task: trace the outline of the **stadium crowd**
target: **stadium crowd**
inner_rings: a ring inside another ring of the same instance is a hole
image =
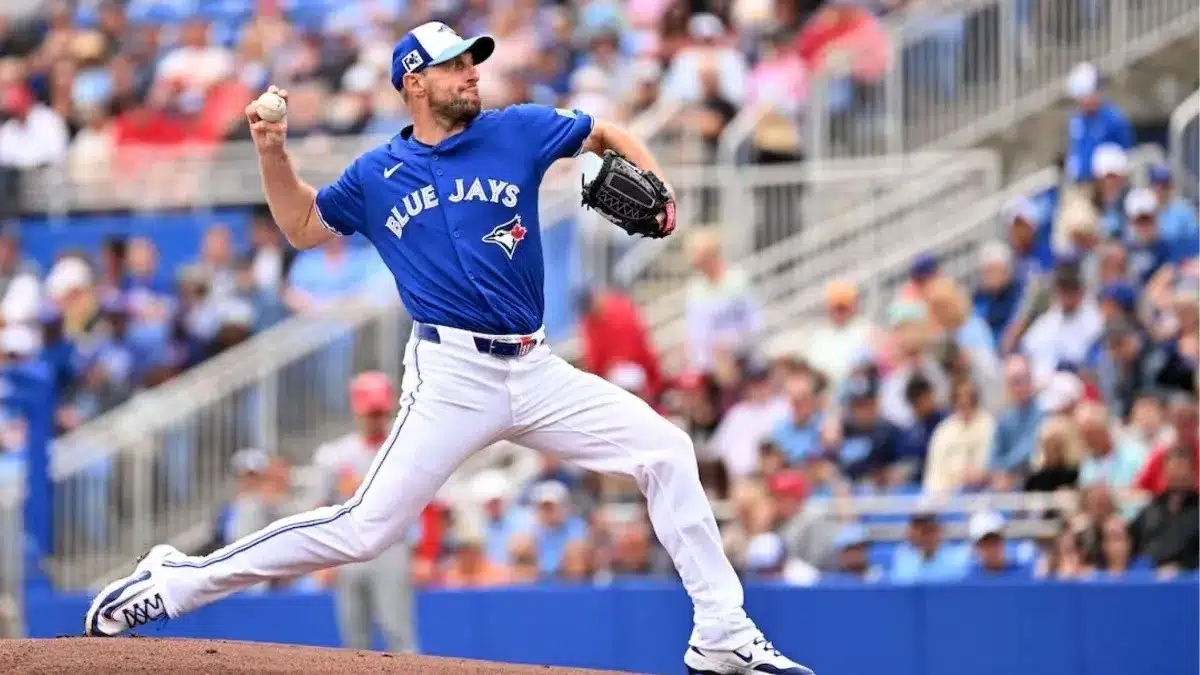
[[[879,319],[864,312],[860,288],[839,279],[826,285],[826,319],[785,336],[767,336],[747,275],[723,259],[712,233],[698,231],[689,243],[695,274],[687,289],[687,369],[666,373],[631,300],[615,290],[595,290],[582,296],[583,366],[635,393],[690,431],[713,502],[729,505],[722,526],[731,558],[747,576],[807,584],[821,578],[910,582],[1005,574],[1071,579],[1145,570],[1162,575],[1197,570],[1200,530],[1197,362],[1200,349],[1200,242],[1194,205],[1175,196],[1171,170],[1158,165],[1138,176],[1127,152],[1133,140],[1122,114],[1103,98],[1095,70],[1084,65],[1067,84],[1080,109],[1069,130],[1068,180],[1052,206],[1020,199],[1005,211],[1005,237],[979,250],[979,276],[968,286],[943,272],[934,254],[913,259],[910,278]],[[820,60],[852,54],[856,75],[869,83],[887,69],[880,15],[907,2],[649,2],[542,5],[532,2],[413,3],[400,13],[393,3],[200,3],[140,2],[57,3],[49,16],[0,24],[0,166],[19,170],[64,164],[74,176],[137,170],[139,147],[214,151],[245,134],[241,113],[245,101],[271,81],[292,89],[290,133],[299,140],[398,129],[405,115],[385,76],[395,35],[432,16],[502,37],[481,87],[488,106],[533,99],[628,120],[663,94],[691,102],[677,122],[713,141],[741,106],[764,101],[792,116],[803,114],[806,72]],[[7,362],[42,356],[52,364],[59,393],[58,432],[71,428],[291,314],[387,288],[355,248],[329,247],[297,254],[287,249],[267,216],[258,214],[247,249],[239,252],[227,227],[210,228],[195,262],[174,271],[159,270],[152,239],[111,239],[97,256],[66,251],[45,271],[23,258],[17,231],[0,235],[0,351]],[[532,480],[518,485],[498,471],[475,476],[468,509],[434,503],[421,521],[412,575],[420,584],[459,586],[673,574],[628,481],[584,474],[544,457]],[[1079,508],[1062,509],[1059,533],[1024,549],[1006,544],[1005,513],[982,512],[969,518],[966,544],[948,540],[936,513],[918,512],[908,524],[908,540],[875,556],[865,521],[811,516],[808,506],[858,495],[947,495],[981,491],[1077,493]],[[241,490],[221,519],[217,545],[291,510],[288,468],[251,451],[236,462]],[[351,492],[366,465],[317,453],[315,489],[301,506]],[[395,399],[358,406],[366,454],[372,441],[368,419],[390,416]],[[10,419],[0,445],[11,460],[21,446],[19,422]]]

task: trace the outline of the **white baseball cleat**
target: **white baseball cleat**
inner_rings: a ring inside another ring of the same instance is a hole
[[[684,661],[690,675],[815,675],[813,671],[792,661],[783,655],[768,641],[761,635],[739,649],[726,651],[701,649],[691,646],[685,654]]]
[[[160,545],[154,547],[139,559],[132,574],[109,584],[94,598],[85,617],[84,636],[101,637],[110,637],[157,620],[167,620],[168,616],[164,596],[164,591],[156,577],[161,562],[167,558],[184,557],[176,548],[166,545]]]

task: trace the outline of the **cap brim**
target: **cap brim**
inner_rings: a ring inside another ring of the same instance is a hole
[[[474,64],[479,65],[488,59],[493,53],[495,49],[495,41],[493,37],[486,35],[482,35],[463,40],[445,50],[428,65],[433,66],[448,62],[469,51],[472,55]]]

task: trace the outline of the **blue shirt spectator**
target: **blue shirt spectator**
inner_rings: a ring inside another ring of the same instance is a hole
[[[368,273],[373,268],[368,258],[376,254],[366,248],[349,244],[341,238],[333,238],[325,246],[300,252],[293,263],[288,276],[289,288],[285,295],[285,301],[294,312],[301,312],[322,307],[334,302],[354,296],[360,292],[370,280]]]
[[[1006,363],[1004,370],[1004,380],[1010,404],[1000,413],[995,432],[990,465],[993,470],[1011,473],[1018,472],[1027,466],[1037,446],[1039,431],[1043,416],[1042,411],[1035,400],[1032,376],[1027,362],[1022,356],[1011,356]]]
[[[843,473],[852,480],[856,481],[897,461],[901,445],[902,435],[900,429],[882,417],[879,410],[878,392],[874,383],[868,378],[859,376],[848,381],[849,414],[843,423],[842,442],[837,454],[837,459]]]
[[[941,527],[933,514],[915,514],[909,526],[909,541],[899,546],[894,552],[888,577],[893,583],[914,583],[947,582],[962,579],[967,573],[970,561],[970,551],[962,546],[948,545],[942,541]]]
[[[966,579],[985,581],[1020,579],[1028,579],[1032,577],[1031,560],[1019,560],[1010,554],[1010,546],[1005,537],[1005,519],[998,513],[991,511],[984,511],[973,514],[968,525],[968,532],[974,551],[966,575]]]
[[[924,466],[933,432],[946,417],[948,413],[938,405],[933,384],[922,374],[918,373],[910,378],[905,388],[905,397],[914,413],[914,423],[902,431],[898,454],[901,461],[912,462],[913,470],[910,482],[919,483],[923,480]]]
[[[1067,89],[1078,106],[1068,120],[1068,147],[1066,161],[1066,172],[1074,182],[1091,182],[1094,178],[1092,171],[1092,155],[1097,147],[1106,143],[1114,143],[1126,149],[1132,148],[1134,141],[1133,129],[1125,114],[1113,103],[1105,99],[1100,92],[1099,74],[1093,65],[1081,62],[1069,75]]]
[[[586,536],[586,524],[581,518],[568,515],[569,503],[569,492],[566,486],[556,481],[548,481],[534,487],[532,498],[536,506],[537,515],[532,530],[536,544],[538,557],[538,568],[543,575],[554,575],[559,570],[567,545],[573,541],[580,540]]]
[[[1007,240],[1012,252],[1011,270],[1013,279],[1023,284],[1053,267],[1054,257],[1052,242],[1052,229],[1047,221],[1043,209],[1030,199],[1022,198],[1014,200],[1006,205],[1004,211],[1004,218],[1008,228]]]
[[[821,450],[821,432],[824,422],[824,416],[819,408],[820,400],[816,380],[808,375],[798,375],[788,380],[786,393],[790,409],[787,417],[778,423],[772,433],[771,439],[782,451],[789,463],[794,464],[802,462],[818,454]]]
[[[1159,234],[1171,247],[1173,260],[1177,261],[1197,256],[1200,252],[1200,223],[1198,223],[1196,207],[1184,198],[1173,194],[1173,182],[1170,169],[1162,164],[1150,167],[1149,175],[1150,186],[1157,195],[1160,208],[1158,212]]]

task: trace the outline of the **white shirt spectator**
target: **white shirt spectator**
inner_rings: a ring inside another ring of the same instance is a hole
[[[995,420],[989,412],[978,408],[968,421],[957,413],[947,417],[935,430],[931,438],[924,479],[925,492],[943,494],[955,492],[963,486],[963,480],[969,472],[983,471],[987,466],[995,430]]]
[[[740,401],[730,408],[716,429],[708,445],[718,449],[731,478],[743,478],[752,476],[759,470],[759,447],[762,441],[767,438],[778,423],[788,415],[789,409],[787,400],[783,397],[775,397],[763,402],[747,400]]]
[[[68,133],[66,125],[60,116],[47,106],[35,103],[24,120],[13,117],[0,126],[0,165],[14,167],[20,169],[29,169],[58,163],[66,158],[68,143]]]
[[[764,327],[763,318],[746,274],[739,269],[727,269],[719,282],[713,283],[707,277],[697,276],[690,280],[686,289],[686,319],[690,344],[690,363],[693,368],[704,371],[711,369],[715,360],[715,352],[719,349],[727,350],[731,355],[741,354],[756,346]]]
[[[232,74],[234,67],[234,59],[230,50],[214,45],[199,46],[181,46],[167,54],[159,64],[156,75],[161,80],[182,82],[185,90],[195,92],[205,92],[209,87]]]
[[[1029,356],[1035,381],[1043,382],[1053,374],[1061,362],[1082,364],[1091,346],[1100,336],[1103,329],[1103,320],[1097,307],[1093,302],[1086,299],[1076,312],[1067,316],[1057,303],[1035,321],[1022,340],[1022,350]]]
[[[717,40],[724,34],[724,28],[720,19],[710,14],[697,14],[689,22],[689,33],[701,43],[680,50],[671,63],[664,82],[664,93],[678,100],[691,102],[698,101],[702,96],[701,71],[711,62],[719,73],[720,95],[730,102],[739,103],[745,98],[749,69],[745,56],[732,46],[716,44]]]
[[[808,338],[808,346],[803,353],[810,365],[827,375],[834,382],[841,382],[848,374],[857,361],[870,350],[873,328],[867,320],[860,316],[841,326],[828,321],[816,327]]]

